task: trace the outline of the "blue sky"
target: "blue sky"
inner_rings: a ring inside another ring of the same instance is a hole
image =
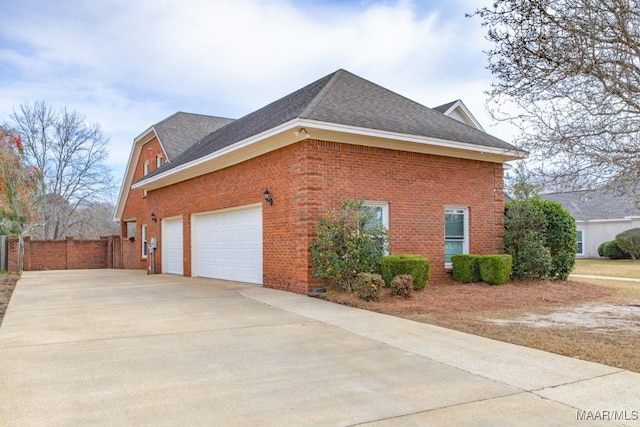
[[[490,48],[478,18],[465,18],[465,14],[490,3],[490,0],[226,0],[57,0],[0,1],[0,123],[5,121],[18,104],[45,100],[55,108],[66,107],[84,114],[89,122],[98,122],[111,141],[110,164],[118,181],[122,177],[134,138],[154,124],[177,111],[238,118],[340,68],[347,70],[430,107],[461,98],[487,131],[509,142],[516,136],[514,130],[504,125],[495,126],[483,108],[491,80],[484,51]]]

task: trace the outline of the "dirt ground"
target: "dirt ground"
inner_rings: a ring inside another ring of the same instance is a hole
[[[11,295],[20,276],[16,274],[0,274],[0,324],[1,324],[9,302]]]
[[[392,296],[389,289],[384,289],[378,303],[364,302],[353,295],[330,291],[322,297],[331,301],[388,314],[543,350],[640,372],[640,357],[637,350],[640,346],[640,283],[634,288],[630,288],[627,283],[619,289],[618,282],[594,281],[590,283],[571,281],[564,282],[556,281],[513,282],[500,286],[491,286],[484,284],[462,284],[452,280],[428,284],[427,290],[414,292],[410,299],[400,299]]]

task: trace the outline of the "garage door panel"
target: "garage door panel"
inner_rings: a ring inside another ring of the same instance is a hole
[[[194,245],[196,260],[196,275],[203,277],[207,277],[261,284],[262,280],[262,214],[261,207],[252,207],[250,208],[200,215],[194,217],[195,228]]]
[[[172,274],[183,274],[183,227],[181,218],[177,218],[175,219],[163,220],[162,225],[162,272]]]

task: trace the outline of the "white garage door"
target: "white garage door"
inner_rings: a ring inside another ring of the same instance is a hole
[[[193,227],[192,231],[195,267],[195,272],[197,276],[262,284],[262,206],[257,206],[248,207],[194,216],[192,221]]]
[[[162,272],[165,273],[176,274],[183,275],[183,222],[181,217],[173,219],[163,219],[162,224]]]

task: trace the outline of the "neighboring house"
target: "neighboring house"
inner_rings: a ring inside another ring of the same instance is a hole
[[[578,242],[577,257],[594,258],[599,257],[597,249],[600,244],[614,239],[617,234],[628,229],[640,227],[640,210],[636,209],[633,197],[610,190],[579,191],[547,194],[540,194],[540,198],[558,201],[570,212],[575,219],[578,232]]]
[[[313,278],[309,247],[315,236],[316,224],[323,213],[350,198],[364,201],[378,210],[378,219],[388,228],[391,240],[390,253],[418,253],[430,259],[432,278],[444,278],[451,253],[494,253],[503,251],[503,163],[525,156],[512,145],[343,70],[336,71],[240,119],[226,123],[198,141],[185,138],[181,154],[170,155],[159,123],[135,139],[114,219],[121,221],[123,237],[136,236],[132,241],[123,239],[130,268],[153,269],[157,272],[235,280],[304,293],[318,281]],[[167,153],[169,162],[156,169],[144,166],[158,155]],[[154,258],[144,246],[153,240],[158,243]]]

